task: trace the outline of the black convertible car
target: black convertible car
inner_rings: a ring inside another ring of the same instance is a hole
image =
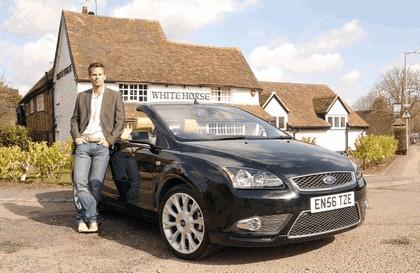
[[[238,108],[216,104],[143,104],[137,108],[141,127],[131,133],[128,140],[119,142],[113,151],[103,188],[104,203],[150,219],[158,221],[162,236],[168,248],[177,256],[184,259],[200,259],[212,254],[219,245],[242,246],[270,246],[317,239],[343,232],[356,227],[364,221],[367,202],[365,180],[355,164],[347,157],[320,147],[295,140],[289,135],[257,117]]]

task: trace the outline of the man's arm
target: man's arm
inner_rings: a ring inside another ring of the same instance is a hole
[[[124,105],[121,94],[119,92],[113,91],[116,92],[115,99],[115,107],[114,112],[115,110],[114,119],[114,124],[113,129],[111,133],[106,139],[111,145],[114,145],[117,140],[119,139],[123,132],[124,128],[125,116],[125,112]]]

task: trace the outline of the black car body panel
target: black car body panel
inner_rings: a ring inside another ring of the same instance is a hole
[[[320,147],[298,141],[267,123],[248,113],[242,116],[243,111],[229,106],[188,104],[182,105],[150,105],[144,104],[137,109],[145,114],[152,123],[152,134],[155,138],[153,142],[138,140],[122,141],[114,148],[130,153],[136,162],[140,176],[140,183],[138,189],[138,203],[126,205],[122,186],[116,187],[120,183],[127,185],[128,181],[116,181],[114,173],[108,168],[103,188],[103,195],[107,203],[157,220],[163,208],[165,195],[176,186],[183,185],[190,190],[189,195],[193,196],[204,217],[205,233],[211,244],[239,246],[270,246],[325,237],[357,227],[364,221],[367,201],[365,180],[358,172],[357,167],[347,157]],[[200,133],[191,133],[179,132],[182,126],[177,120],[193,119],[200,125]],[[353,204],[326,210],[311,212],[311,207],[318,201],[321,206],[330,206],[327,201],[342,202],[346,198]],[[272,184],[238,186],[232,179],[242,179],[240,174],[251,175],[253,180],[263,183],[280,183]],[[190,254],[171,249],[174,253],[182,258],[196,258]],[[220,120],[231,116],[236,117],[230,121]],[[311,206],[311,198],[319,198],[315,202]],[[257,224],[257,229],[253,231],[253,224]],[[161,228],[164,237],[164,223]]]

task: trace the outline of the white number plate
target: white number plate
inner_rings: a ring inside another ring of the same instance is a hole
[[[354,192],[345,192],[347,193],[343,193],[331,195],[316,197],[310,199],[311,213],[315,213],[343,208],[347,207],[354,206]]]

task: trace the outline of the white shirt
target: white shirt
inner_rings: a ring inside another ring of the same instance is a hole
[[[86,129],[82,134],[93,138],[104,138],[100,124],[100,116],[103,97],[103,92],[101,92],[98,96],[92,91],[90,120]]]

